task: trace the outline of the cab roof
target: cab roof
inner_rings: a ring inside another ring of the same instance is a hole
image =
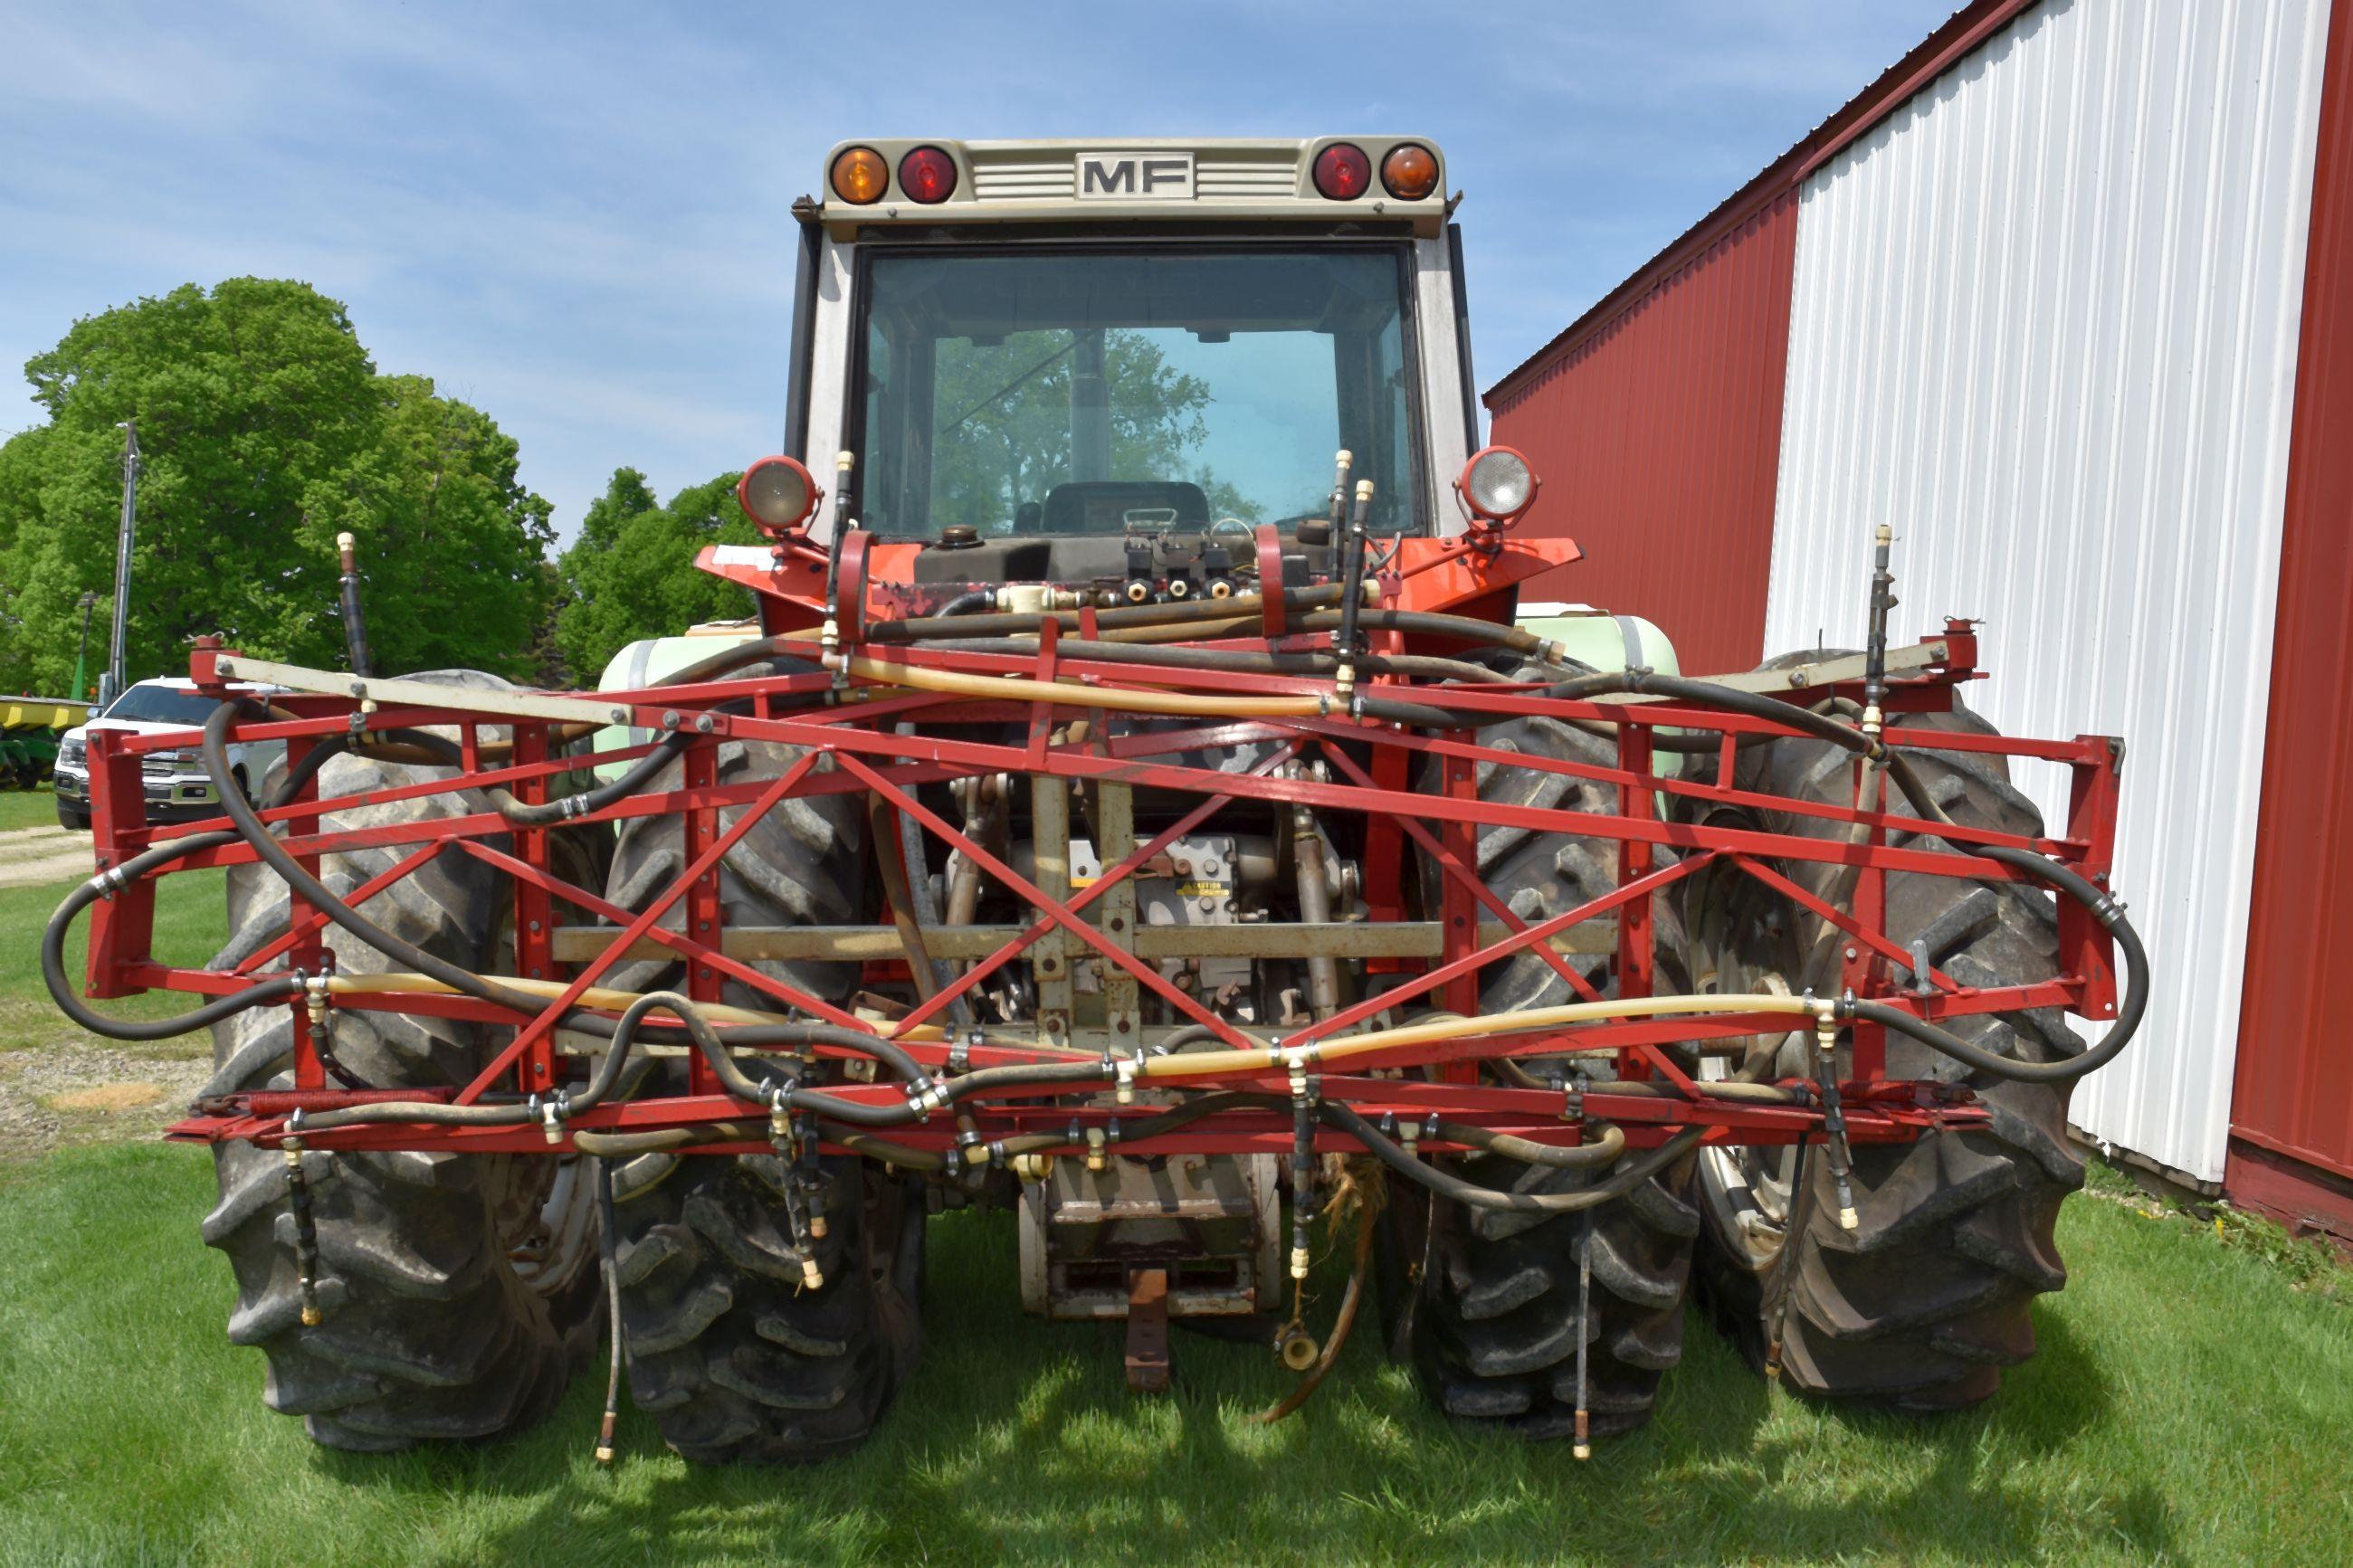
[[[1424,237],[1441,232],[1449,206],[1443,154],[1429,138],[1399,135],[1335,135],[1310,138],[1174,138],[1006,141],[881,138],[843,142],[828,152],[820,176],[819,219],[839,237],[871,226],[1011,222],[1073,224],[1258,220],[1407,224]],[[1315,162],[1327,149],[1344,144],[1361,151],[1373,173],[1361,194],[1346,199],[1327,198],[1315,185]],[[1393,150],[1409,143],[1425,150],[1439,166],[1429,195],[1409,201],[1388,194],[1378,173]],[[908,154],[928,147],[954,164],[953,186],[940,200],[923,204],[906,194],[898,172]],[[841,159],[860,148],[878,155],[890,174],[886,187],[865,204],[846,200],[834,174]]]

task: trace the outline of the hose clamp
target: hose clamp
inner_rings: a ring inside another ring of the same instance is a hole
[[[116,891],[127,885],[128,879],[121,866],[115,866],[100,872],[88,880],[85,889],[94,896],[111,900]]]

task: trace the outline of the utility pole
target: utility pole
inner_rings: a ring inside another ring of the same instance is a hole
[[[127,420],[121,425],[126,435],[112,619],[108,668],[101,679],[100,707],[110,704],[126,687],[127,633],[135,521],[135,489],[140,468],[134,420]]]
[[[90,616],[98,598],[95,593],[87,591],[80,595],[77,603],[81,612],[80,632],[76,670],[71,689],[68,694],[71,700],[79,702],[88,700],[89,691],[86,666]]]

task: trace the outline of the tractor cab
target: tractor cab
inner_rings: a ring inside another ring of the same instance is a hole
[[[1460,234],[1450,222],[1440,155],[1425,139],[1365,137],[1136,142],[871,141],[839,145],[827,158],[823,199],[802,201],[795,355],[784,450],[822,475],[830,468],[855,505],[810,521],[820,542],[849,519],[880,539],[984,552],[955,563],[959,580],[985,562],[1000,575],[1071,582],[1127,575],[1124,551],[1195,541],[1180,552],[1198,562],[1208,535],[1272,523],[1291,541],[1325,518],[1335,449],[1352,451],[1355,479],[1373,484],[1367,527],[1377,536],[1459,534],[1466,518],[1447,489],[1475,444],[1475,414],[1460,280]]]

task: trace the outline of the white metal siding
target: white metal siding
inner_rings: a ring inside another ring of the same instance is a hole
[[[2208,1181],[2221,1174],[2254,845],[2327,0],[2059,0],[2025,14],[1812,177],[1801,195],[1767,647],[1861,645],[1869,530],[1884,519],[1898,530],[1896,631],[1908,640],[1952,614],[1985,616],[1984,659],[1992,673],[1969,700],[2006,731],[2127,738],[2117,885],[2158,964],[2148,1024],[2133,1051],[2077,1089],[2072,1117],[2089,1131]],[[2018,777],[2056,823],[2067,798],[2056,766],[2031,763]]]

